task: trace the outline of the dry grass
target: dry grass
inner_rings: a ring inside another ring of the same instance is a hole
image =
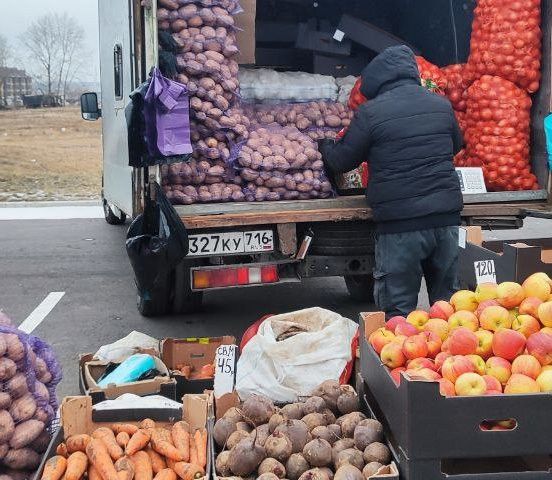
[[[101,122],[87,122],[81,119],[79,107],[66,107],[64,108],[28,109],[0,111],[0,201],[84,199],[99,198],[101,187]]]

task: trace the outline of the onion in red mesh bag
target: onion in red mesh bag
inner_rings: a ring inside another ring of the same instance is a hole
[[[530,147],[530,117],[531,99],[527,93],[512,83],[499,77],[485,75],[473,83],[468,90],[465,139],[466,145],[466,166],[482,166],[488,189],[492,191],[539,189],[536,178],[531,172],[529,161]]]
[[[471,83],[465,64],[454,64],[442,68],[442,72],[446,76],[447,82],[447,86],[445,90],[445,94],[450,101],[455,111],[465,112],[466,108],[466,101],[467,89]]]
[[[475,11],[472,31],[470,56],[468,61],[469,69],[478,77],[486,74],[499,76],[512,82],[531,93],[536,92],[539,87],[540,77],[541,47],[542,33],[540,28],[541,18],[541,11],[540,0],[479,0]]]
[[[416,60],[418,65],[422,86],[435,93],[442,95],[444,95],[447,87],[447,78],[441,69],[424,58],[420,56],[416,56]]]

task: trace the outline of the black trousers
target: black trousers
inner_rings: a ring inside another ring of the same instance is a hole
[[[379,234],[376,241],[375,261],[376,265],[374,272],[375,283],[374,294],[378,308],[386,313],[387,318],[397,315],[406,315],[417,308],[418,300],[422,277],[425,277],[430,303],[440,300],[448,300],[458,288],[458,243],[459,227],[454,226],[394,234]]]

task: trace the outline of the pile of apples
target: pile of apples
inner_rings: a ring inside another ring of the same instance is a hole
[[[406,317],[393,317],[383,327],[370,334],[369,341],[398,386],[403,371],[411,380],[439,381],[441,394],[445,396],[469,396],[552,392],[552,280],[546,273],[535,273],[525,280],[522,285],[512,282],[480,284],[475,292],[464,290],[456,292],[449,301],[437,301],[428,312],[421,310],[413,311]]]

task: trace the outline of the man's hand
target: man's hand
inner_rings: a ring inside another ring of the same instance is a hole
[[[323,139],[318,141],[318,149],[322,156],[322,160],[324,164],[325,169],[324,170],[326,175],[334,190],[337,190],[337,186],[333,170],[329,166],[326,161],[328,152],[335,143],[332,139]]]

